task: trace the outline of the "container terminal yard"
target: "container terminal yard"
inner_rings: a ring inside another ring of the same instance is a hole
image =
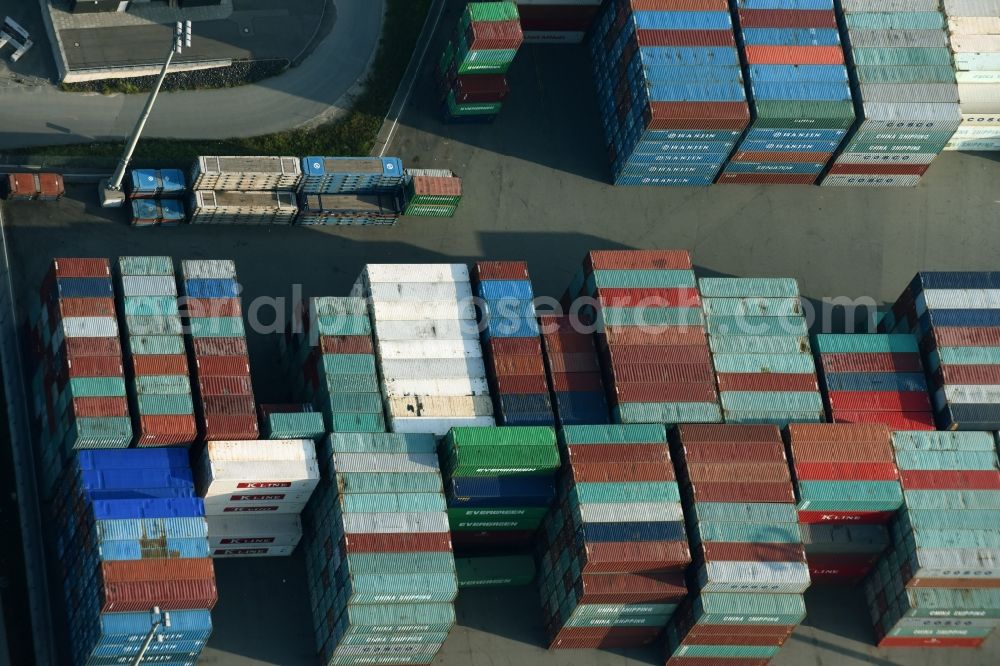
[[[584,665],[983,665],[1000,663],[995,578],[998,526],[996,348],[1000,201],[996,153],[943,152],[916,187],[821,188],[734,177],[742,186],[643,188],[611,186],[592,69],[584,45],[522,45],[508,71],[512,92],[493,124],[443,124],[437,61],[423,68],[384,149],[383,174],[329,172],[337,158],[293,159],[274,177],[179,162],[182,197],[168,194],[176,175],[132,163],[124,208],[101,208],[95,179],[74,174],[16,181],[26,194],[1,201],[5,396],[16,452],[30,461],[41,519],[21,524],[24,541],[44,544],[33,571],[47,573],[49,603],[31,613],[51,616],[51,663]],[[589,296],[597,331],[578,332],[545,310]],[[470,567],[465,555],[521,554],[518,571]],[[299,302],[321,346],[284,329]],[[28,616],[27,602],[1,589],[4,613]],[[30,642],[24,623],[10,641],[15,664]],[[157,522],[165,528],[163,546],[132,530]],[[461,327],[494,309],[484,332],[470,336]],[[461,188],[420,189],[455,172]],[[450,27],[432,41],[432,61],[445,46]],[[204,192],[236,206],[210,209]],[[23,377],[11,382],[12,353]]]

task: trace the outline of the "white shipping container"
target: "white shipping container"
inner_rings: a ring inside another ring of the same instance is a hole
[[[340,473],[362,472],[367,473],[402,473],[406,472],[425,473],[440,473],[438,458],[436,453],[421,454],[413,453],[390,454],[384,453],[336,453],[333,458],[333,465],[335,472]]]
[[[993,70],[1000,70],[1000,54],[996,53],[956,53],[954,57],[954,63],[956,68],[962,70],[976,71]]]
[[[971,569],[986,569],[1000,571],[1000,549],[973,549],[918,549],[919,566],[931,569],[966,570]]]
[[[978,34],[957,34],[953,33],[951,36],[951,46],[954,53],[993,53],[1000,52],[1000,35]]]
[[[302,524],[299,515],[282,514],[276,515],[229,514],[225,516],[214,516],[206,517],[208,528],[208,538],[210,547],[258,546],[296,546],[302,535]]]
[[[439,437],[445,436],[452,427],[494,427],[496,423],[494,417],[443,417],[439,418],[429,417],[390,417],[392,432],[407,433],[433,434]]]
[[[1000,386],[994,385],[962,385],[948,384],[943,386],[944,394],[947,402],[957,404],[1000,404]]]
[[[392,397],[385,400],[386,408],[390,415],[397,417],[464,417],[493,416],[493,410],[492,399],[488,396],[406,396],[404,397]]]
[[[380,363],[383,377],[387,380],[421,380],[448,379],[459,377],[486,378],[486,372],[483,357],[458,359],[382,359]],[[424,392],[430,394],[435,392]]]
[[[285,462],[263,463],[236,463],[228,462],[221,464],[225,467],[219,471],[227,476],[211,478],[202,473],[198,473],[199,496],[207,498],[250,490],[269,491],[284,491],[311,494],[318,482],[319,476],[318,468],[313,462],[307,472],[314,475],[310,478],[294,477],[298,474],[303,474],[302,464]]]
[[[959,89],[954,83],[938,83],[936,84],[909,84],[907,88],[908,94],[914,94],[914,99],[918,99],[932,103],[954,103],[959,101]],[[892,102],[899,99],[899,84],[870,84],[864,83],[860,85],[862,96],[866,103],[877,102]]]
[[[448,533],[450,529],[447,514],[443,512],[409,512],[405,513],[343,513],[344,533],[349,534],[423,533]]]
[[[937,30],[855,30],[850,34],[852,48],[873,47],[914,48],[946,48],[948,44],[947,36],[943,31]]]
[[[63,317],[61,321],[61,331],[66,338],[91,338],[118,337],[119,329],[115,317]]]
[[[406,283],[374,283],[369,285],[367,297],[373,301],[397,302],[402,301],[438,301],[471,300],[473,296],[469,282],[408,282]]]
[[[250,516],[263,515],[300,515],[305,507],[305,503],[283,503],[247,505],[243,503],[236,504],[228,503],[215,503],[206,498],[205,509],[206,516],[211,515],[246,515]]]
[[[211,441],[206,444],[205,451],[213,461],[238,461],[242,462],[265,461],[316,461],[315,443],[308,439],[277,439],[275,440],[225,440]]]
[[[253,557],[282,557],[291,556],[295,548],[294,546],[243,546],[241,547],[232,547],[212,548],[212,559],[240,558]]]
[[[370,656],[375,658],[383,657],[419,655],[434,656],[440,649],[443,643],[394,643],[379,645],[341,645],[334,651],[334,658],[355,656],[360,657]]]
[[[463,378],[437,379],[400,379],[386,378],[383,382],[383,392],[386,397],[399,397],[413,395],[427,396],[438,395],[489,395],[488,380],[484,377],[461,377]]]
[[[923,165],[930,164],[938,155],[934,153],[843,153],[840,157],[838,161],[844,164],[914,164]]]
[[[929,309],[993,309],[1000,308],[1000,289],[925,289],[917,295],[916,304],[918,314],[922,314]]]
[[[964,139],[962,140],[953,140],[946,146],[945,150],[956,151],[983,152],[990,152],[1000,150],[1000,139]]]
[[[469,274],[467,266],[463,264],[368,264],[363,268],[362,277],[368,284],[383,282],[390,283],[413,282],[469,282]]]
[[[581,517],[584,522],[612,523],[621,522],[671,522],[684,520],[683,512],[679,502],[637,502],[630,503],[581,504],[579,508]]]
[[[471,301],[465,302],[449,301],[385,302],[372,301],[370,305],[373,321],[377,332],[378,325],[383,320],[402,320],[425,319],[431,320],[444,319],[462,320],[476,320],[475,306]]]
[[[311,491],[299,489],[261,489],[257,490],[245,490],[215,495],[205,500],[211,499],[216,502],[240,503],[251,504],[255,502],[263,504],[281,502],[303,503],[307,502],[311,495]]]
[[[182,274],[185,279],[236,279],[236,274],[235,263],[231,260],[184,260],[181,265],[182,267]]]
[[[387,359],[456,359],[483,357],[481,345],[479,339],[449,340],[384,340],[379,336],[378,343],[378,350],[380,358]]]
[[[475,320],[463,319],[437,319],[435,320],[384,320],[379,322],[377,332],[379,342],[399,340],[413,341],[426,340],[479,340],[479,326]]]
[[[1000,619],[976,617],[972,618],[951,618],[931,617],[927,618],[915,617],[904,617],[893,624],[894,628],[942,628],[959,627],[963,628],[968,627],[995,627],[1000,626]]]
[[[174,276],[121,276],[122,296],[177,296],[176,280]]]
[[[954,14],[948,10],[948,26],[949,32],[955,35],[970,35],[981,34],[1000,35],[1000,14],[979,16],[967,15],[963,13],[959,14]]]
[[[1000,82],[1000,71],[956,71],[956,80],[959,85],[966,84],[994,84]]]
[[[862,13],[877,12],[881,13],[936,12],[940,10],[939,0],[879,0],[875,3],[870,0],[842,0],[842,8],[845,13]]]
[[[922,176],[914,175],[829,175],[821,182],[822,186],[848,187],[916,187],[919,183]]]
[[[803,594],[810,584],[808,565],[796,562],[709,561],[703,564],[698,571],[698,581],[704,591],[759,592],[790,593]]]

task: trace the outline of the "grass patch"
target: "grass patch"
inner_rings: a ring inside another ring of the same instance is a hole
[[[369,77],[346,117],[310,130],[293,130],[255,137],[214,140],[143,139],[138,144],[133,161],[189,161],[198,155],[331,155],[362,156],[370,153],[392,100],[409,63],[409,58],[401,58],[399,54],[412,53],[432,0],[387,0],[382,34]],[[21,148],[11,153],[47,157],[75,157],[114,158],[120,156],[124,146],[120,141],[82,144]]]

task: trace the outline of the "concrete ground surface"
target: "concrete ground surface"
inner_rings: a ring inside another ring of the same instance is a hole
[[[915,272],[924,269],[996,270],[1000,253],[1000,164],[990,155],[947,154],[939,159],[918,188],[873,190],[796,187],[717,187],[702,189],[631,189],[610,187],[592,93],[581,47],[526,47],[511,72],[511,100],[495,126],[444,127],[436,121],[428,71],[424,72],[388,154],[400,155],[408,167],[451,168],[464,177],[465,197],[456,217],[449,220],[409,218],[395,228],[273,228],[188,226],[179,228],[130,229],[124,212],[98,209],[95,186],[74,185],[61,203],[19,202],[5,205],[19,308],[24,311],[52,257],[166,253],[176,258],[235,258],[246,300],[264,296],[291,298],[299,284],[303,295],[344,295],[365,262],[468,262],[483,258],[528,260],[537,294],[559,296],[587,250],[613,248],[690,248],[700,275],[795,276],[809,299],[867,296],[881,303],[895,299]],[[315,663],[302,554],[288,559],[218,561],[220,601],[214,614],[215,631],[200,663],[211,666],[304,665]],[[662,663],[661,647],[625,652],[544,650],[534,590],[524,589],[463,591],[457,604],[459,622],[435,663],[450,666],[627,666]],[[1000,663],[1000,639],[993,637],[983,650],[875,650],[860,590],[815,588],[806,595],[809,617],[773,662],[777,666],[988,666]],[[249,336],[255,391],[261,403],[291,398],[279,381],[276,336],[258,332]]]
[[[346,110],[346,96],[364,76],[378,44],[385,0],[336,0],[332,26],[301,64],[279,75],[248,86],[227,89],[184,91],[161,94],[144,132],[145,137],[208,139],[252,136],[281,131],[322,119],[332,118]],[[53,77],[54,67],[34,61],[37,57],[52,60],[38,15],[40,42],[8,74],[0,65],[0,93],[4,102],[0,126],[0,150],[35,145],[52,145],[123,139],[130,132],[146,101],[146,95],[64,93],[38,76]],[[27,0],[0,0],[0,15],[15,8],[29,19],[39,11],[22,5],[38,5]],[[253,19],[261,42],[281,28],[281,22],[271,22],[266,15]],[[278,0],[240,0],[250,7],[272,11]],[[30,57],[34,59],[24,66],[35,75],[19,74],[21,64]],[[205,34],[205,39],[225,40],[221,35]],[[307,46],[299,43],[296,53]],[[170,44],[163,44],[163,56]],[[196,28],[193,40],[200,39]],[[36,28],[25,25],[34,34]]]

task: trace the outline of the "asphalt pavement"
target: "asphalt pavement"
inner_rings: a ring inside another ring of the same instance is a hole
[[[290,129],[346,110],[345,96],[365,73],[379,41],[385,0],[337,0],[335,26],[302,63],[280,75],[251,85],[226,89],[171,92],[162,94],[144,132],[145,137],[205,139],[254,136]],[[65,93],[50,85],[6,86],[2,89],[3,109],[0,119],[0,150],[33,145],[52,145],[123,139],[132,128],[146,101],[146,95],[112,95]]]

